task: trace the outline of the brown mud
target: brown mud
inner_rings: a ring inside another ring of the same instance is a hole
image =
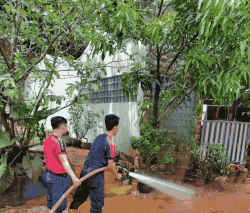
[[[198,187],[191,183],[184,183],[183,185],[194,189],[198,192],[189,200],[178,200],[175,198],[165,194],[148,199],[143,200],[132,194],[120,195],[106,196],[105,200],[105,204],[103,208],[103,213],[115,213],[119,212],[136,213],[157,213],[180,212],[215,213],[223,212],[241,213],[250,212],[250,184],[233,184],[218,182],[215,181],[206,185],[203,187]],[[35,213],[42,212],[50,212],[46,208],[47,200],[47,196],[41,196],[36,198],[21,200],[23,201],[4,202],[5,206],[4,208],[0,209],[0,213],[26,213],[31,212]],[[89,213],[91,205],[88,199],[84,204],[82,204],[77,212],[80,213]],[[70,158],[76,158],[75,161],[80,161],[83,159],[77,157],[78,155],[71,153]],[[67,198],[67,206],[69,207],[72,200],[72,193]],[[112,184],[106,184],[106,188],[118,187],[116,183]],[[84,154],[86,158],[87,152],[83,150],[78,150]],[[165,178],[171,181],[169,176]],[[44,206],[44,209],[40,208]],[[31,211],[30,209],[36,209]],[[1,201],[0,204],[3,204]]]

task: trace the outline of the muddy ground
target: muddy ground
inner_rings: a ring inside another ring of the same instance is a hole
[[[186,200],[182,201],[167,195],[162,196],[153,198],[146,200],[142,200],[136,196],[130,195],[122,195],[111,197],[105,198],[105,204],[103,208],[103,213],[114,213],[118,212],[137,213],[143,212],[144,213],[150,213],[157,212],[155,213],[178,212],[200,212],[204,213],[209,212],[225,212],[239,213],[250,212],[250,185],[239,185],[231,186],[231,192],[227,191],[221,192],[209,186],[203,187],[195,187],[191,184],[184,184],[185,186],[193,188],[197,190],[197,194],[192,197],[191,200]],[[46,206],[46,195],[41,197],[27,200],[25,205],[6,208],[3,208],[0,212],[12,213],[17,212],[34,212],[50,212],[48,211],[37,208],[43,206]],[[90,202],[88,199],[85,203],[80,206],[78,212],[82,213],[86,213],[90,212]],[[72,200],[71,195],[67,200],[68,208]],[[35,207],[37,211],[29,211],[26,209],[30,209]],[[12,205],[9,202],[9,206],[12,206],[14,203],[13,201]]]
[[[103,208],[103,213],[115,213],[119,212],[134,213],[155,213],[178,212],[184,212],[215,213],[224,212],[241,213],[250,212],[250,184],[243,184],[239,185],[222,182],[214,182],[199,188],[192,183],[185,183],[182,185],[193,188],[197,191],[197,194],[192,197],[191,200],[186,200],[182,201],[165,194],[161,196],[156,196],[150,199],[143,200],[132,194],[126,195],[118,195],[111,197],[105,197],[105,204]],[[26,199],[21,206],[18,206],[19,201],[7,202],[5,204],[5,208],[0,209],[0,213],[24,213],[31,212],[35,213],[42,212],[50,212],[46,208],[46,202],[47,196],[43,196],[30,199]],[[90,201],[88,200],[80,206],[78,213],[90,213]],[[66,199],[68,208],[72,200],[72,194]],[[173,181],[173,177],[167,176],[166,179]],[[34,209],[31,211],[27,209]]]

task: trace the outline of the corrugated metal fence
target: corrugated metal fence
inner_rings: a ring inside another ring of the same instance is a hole
[[[225,149],[226,153],[229,157],[228,161],[232,161],[237,162],[242,165],[243,164],[244,156],[244,152],[249,143],[249,133],[250,123],[242,122],[227,121],[223,121],[215,120],[217,121],[204,120],[203,123],[201,135],[201,143],[217,144],[221,144]],[[203,156],[205,156],[207,151],[203,151]]]

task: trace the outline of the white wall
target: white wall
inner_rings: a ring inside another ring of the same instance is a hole
[[[75,81],[81,82],[80,81],[80,77],[77,77],[77,72],[70,68],[67,62],[63,61],[59,57],[58,65],[57,63],[56,68],[60,76],[60,80],[55,77],[54,81],[52,80],[53,87],[49,85],[49,89],[55,93],[53,94],[58,96],[61,95],[67,97],[65,89],[69,87],[66,83],[75,83]],[[26,87],[26,92],[30,93],[29,94],[25,101],[30,100],[31,100],[38,95],[39,90],[41,87],[41,83],[40,85],[38,81],[34,82],[34,81],[28,84],[31,88]],[[57,116],[62,116],[66,118],[67,119],[69,118],[68,107],[50,116],[45,120],[40,122],[45,124],[45,129],[49,129],[52,130],[51,121],[50,121],[52,117]],[[51,107],[49,108],[54,108],[58,106],[63,107],[67,105],[67,99],[64,101],[62,101],[61,105],[56,104],[55,102],[51,102],[49,106]],[[46,68],[44,62],[42,61],[37,67],[40,71],[41,72],[45,70],[46,70]],[[47,54],[46,59],[52,59],[52,57],[48,55]],[[73,93],[75,94],[78,92],[76,91]]]
[[[120,126],[118,134],[114,136],[114,140],[117,146],[116,149],[118,151],[126,152],[129,148],[131,146],[130,142],[132,136],[140,136],[139,127],[140,115],[138,115],[138,106],[136,102],[125,102],[121,103],[112,103],[102,104],[104,103],[97,104],[93,104],[93,111],[101,115],[101,111],[104,110],[104,115],[100,117],[100,124],[104,127],[101,129],[93,129],[89,130],[86,136],[87,140],[92,143],[97,135],[101,134],[106,132],[105,123],[105,115],[110,114],[114,114],[120,117]],[[140,42],[138,46],[133,43],[132,40],[125,41],[126,46],[125,50],[127,54],[123,52],[119,52],[114,56],[109,56],[108,52],[103,62],[101,59],[101,54],[96,55],[92,60],[91,64],[96,64],[99,62],[103,65],[110,63],[106,69],[107,75],[100,75],[103,77],[111,77],[116,75],[120,75],[124,72],[130,72],[131,65],[132,63],[128,55],[137,52],[141,55],[146,56],[147,51],[145,46],[143,46]],[[90,47],[89,45],[80,60],[83,64],[86,60],[87,54],[91,54]],[[139,89],[137,97],[137,101],[143,100],[143,92],[139,84]],[[137,61],[140,61],[140,57],[137,55]],[[140,62],[144,67],[146,62]],[[91,80],[95,80],[93,73]],[[118,72],[118,68],[120,68],[120,73]]]
[[[139,122],[140,118],[138,114],[138,107],[136,102],[125,102],[122,103],[93,104],[93,111],[96,113],[101,113],[104,109],[104,116],[100,117],[100,122],[104,127],[101,129],[96,129],[96,134],[94,129],[89,130],[86,136],[88,138],[89,142],[93,142],[97,135],[106,132],[105,123],[105,115],[110,114],[115,114],[120,117],[120,128],[118,134],[113,138],[117,145],[117,151],[121,151],[123,152],[127,151],[130,146],[130,140],[132,136],[139,136]],[[109,56],[109,53],[107,53],[104,61],[101,60],[101,54],[97,55],[92,59],[91,64],[94,65],[99,62],[104,65],[110,63],[106,69],[107,75],[102,74],[101,77],[111,77],[115,75],[119,75],[125,72],[129,72],[131,67],[131,61],[128,55],[138,52],[138,56],[136,56],[138,62],[145,66],[145,62],[140,62],[140,55],[146,56],[147,50],[145,46],[140,43],[138,46],[134,44],[132,40],[126,40],[125,42],[126,46],[125,51],[127,54],[123,52],[119,52],[113,56]],[[64,90],[68,87],[67,83],[73,83],[76,81],[80,82],[80,77],[76,76],[77,72],[71,69],[66,61],[62,64],[58,63],[57,69],[61,77],[60,79],[55,79],[53,87],[49,87],[55,95],[62,95],[66,96],[66,91]],[[45,123],[45,129],[52,129],[50,122],[50,119],[55,116],[62,116],[67,119],[69,118],[68,107],[48,117],[43,123]],[[30,92],[28,100],[34,98],[37,94],[40,88],[38,82],[29,83],[35,92],[35,94],[27,88],[26,91]],[[89,45],[86,49],[84,54],[80,57],[78,61],[84,64],[87,60],[87,55],[91,55],[91,50]],[[137,101],[139,100],[143,100],[143,92],[139,84],[139,89],[137,97]],[[38,66],[40,70],[46,70],[45,66],[42,61]],[[69,131],[72,136],[75,134],[71,131],[71,127],[69,123]],[[62,107],[66,105],[66,101],[63,101],[60,106]],[[57,106],[55,103],[50,105],[50,107],[53,108]],[[94,72],[89,80],[94,80]],[[118,73],[118,68],[120,68],[120,73]]]

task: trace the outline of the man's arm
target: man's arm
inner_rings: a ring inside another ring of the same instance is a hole
[[[78,179],[75,174],[72,170],[68,161],[67,158],[66,154],[63,154],[59,155],[59,158],[64,168],[71,178],[73,180]]]
[[[116,170],[116,166],[114,160],[113,159],[109,159],[108,162],[108,166],[107,166],[109,170],[110,171],[111,171],[114,176],[118,179],[119,179],[118,174]]]

